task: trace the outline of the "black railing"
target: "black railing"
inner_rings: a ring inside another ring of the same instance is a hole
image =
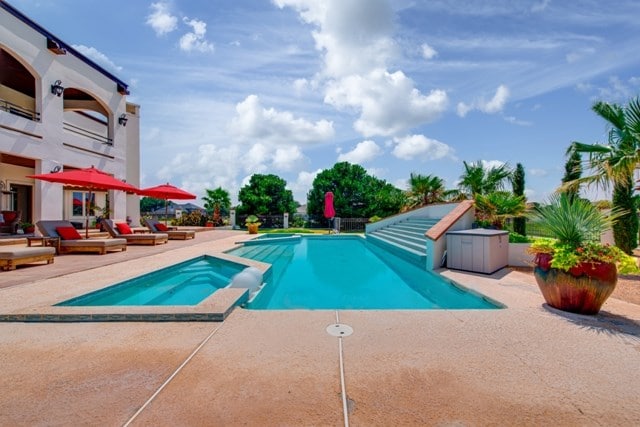
[[[34,121],[40,121],[40,113],[33,110],[28,109],[12,103],[6,100],[0,99],[0,110],[2,110],[21,117]]]
[[[91,131],[74,125],[67,122],[63,122],[63,129],[68,131],[93,140],[109,145],[113,145],[113,140],[107,137]]]

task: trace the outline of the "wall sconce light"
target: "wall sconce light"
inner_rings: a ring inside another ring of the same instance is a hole
[[[52,86],[51,84],[51,93],[59,97],[63,94],[65,88],[61,85],[61,80],[56,80]]]
[[[126,126],[128,119],[125,113],[124,113],[120,115],[118,119],[118,123],[123,126]]]

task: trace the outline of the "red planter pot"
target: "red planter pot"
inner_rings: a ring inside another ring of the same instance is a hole
[[[546,270],[539,266],[534,267],[534,274],[537,283],[546,302],[551,306],[564,311],[582,314],[597,314],[604,303],[614,290],[617,282],[617,269],[615,264],[603,263],[584,263],[566,272],[553,268]]]

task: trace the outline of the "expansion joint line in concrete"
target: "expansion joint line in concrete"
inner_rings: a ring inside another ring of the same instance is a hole
[[[222,323],[214,329],[194,350],[173,373],[169,377],[153,394],[123,426],[124,427],[128,427],[137,417],[158,395],[200,350],[213,336],[221,327]]]
[[[339,364],[340,372],[341,390],[343,410],[344,423],[345,427],[349,427],[348,406],[346,390],[345,378],[344,369],[343,346],[343,337],[338,337],[339,349]],[[336,324],[340,323],[338,310],[336,310]]]

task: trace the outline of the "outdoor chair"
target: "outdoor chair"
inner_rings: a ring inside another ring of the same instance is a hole
[[[191,239],[195,238],[195,231],[191,230],[178,230],[174,227],[169,227],[153,219],[143,218],[144,225],[150,230],[151,233],[167,233],[169,240],[182,240]]]
[[[127,243],[126,239],[100,238],[96,238],[84,239],[69,221],[61,220],[41,220],[36,223],[37,228],[44,237],[52,237],[60,239],[59,246],[59,250],[61,254],[68,253],[78,253],[88,252],[92,253],[105,254],[110,251],[126,251]]]
[[[102,224],[105,230],[114,238],[121,238],[126,240],[127,244],[134,245],[154,245],[167,243],[169,236],[165,233],[154,233],[134,234],[130,227],[124,220],[120,221],[115,221],[111,219],[103,219]]]
[[[4,210],[0,212],[0,233],[17,234],[17,230],[21,219],[21,210],[14,211]]]

